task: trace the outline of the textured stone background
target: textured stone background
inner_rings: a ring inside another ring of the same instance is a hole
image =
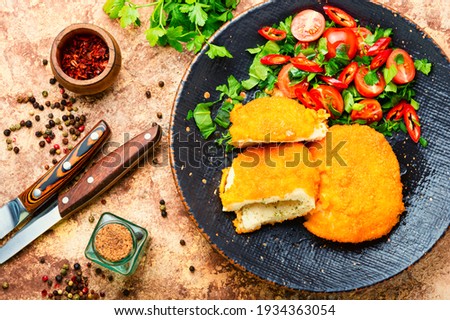
[[[0,7],[0,130],[29,117],[31,106],[18,104],[15,97],[22,93],[32,93],[38,97],[43,90],[49,90],[49,101],[59,96],[57,88],[48,84],[51,73],[50,66],[42,66],[42,58],[48,58],[53,38],[70,23],[85,22],[94,23],[108,30],[120,42],[123,58],[123,65],[117,84],[96,98],[80,98],[76,105],[88,116],[88,130],[101,118],[109,123],[113,131],[111,140],[123,143],[125,133],[135,135],[155,121],[162,125],[166,134],[157,156],[160,164],[147,163],[129,175],[102,197],[104,204],[97,201],[54,228],[9,261],[0,267],[0,282],[9,281],[9,290],[0,290],[0,299],[41,299],[41,290],[47,287],[40,280],[44,274],[56,275],[64,263],[80,262],[90,279],[90,288],[106,292],[106,299],[124,299],[123,290],[130,290],[129,299],[388,299],[450,299],[450,236],[448,232],[423,259],[400,274],[386,281],[364,289],[344,293],[326,294],[293,291],[261,280],[237,269],[213,250],[188,216],[177,194],[168,161],[167,133],[172,105],[178,85],[193,56],[185,53],[181,54],[170,48],[150,48],[143,33],[147,26],[145,18],[141,28],[121,29],[117,22],[109,19],[102,11],[103,0],[28,0],[24,1],[2,0]],[[95,224],[88,222],[90,214],[97,220],[104,211],[110,211],[147,228],[152,238],[146,257],[135,274],[129,278],[115,275],[112,282],[95,274],[94,268],[85,269],[84,250]],[[51,156],[36,145],[38,141],[29,130],[24,129],[14,134],[21,151],[19,155],[6,151],[6,143],[0,140],[0,203],[4,203],[18,194],[45,172],[44,166],[51,163]],[[412,20],[433,38],[446,54],[450,55],[450,10],[446,0],[376,0]],[[253,0],[241,0],[237,13],[263,1]],[[162,197],[167,202],[168,218],[162,218],[159,211],[159,201]],[[143,18],[148,16],[151,9],[145,9],[140,12]],[[151,100],[145,97],[146,89],[152,92]],[[191,264],[197,269],[193,274],[188,270]],[[166,82],[162,89],[158,85],[159,80]],[[162,112],[162,119],[157,119],[156,112]],[[181,239],[186,240],[186,247],[179,244]],[[41,257],[45,258],[45,264],[38,263]],[[50,111],[43,111],[43,118]]]

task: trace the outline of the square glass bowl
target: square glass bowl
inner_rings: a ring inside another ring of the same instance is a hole
[[[130,275],[135,272],[144,253],[147,244],[149,239],[147,230],[139,226],[124,219],[109,212],[105,212],[101,216],[91,236],[88,244],[85,250],[85,256],[90,260],[108,269],[123,275]],[[100,254],[95,245],[96,238],[101,229],[110,224],[117,224],[125,227],[130,232],[132,240],[132,248],[126,256],[120,260],[114,261],[109,260]]]

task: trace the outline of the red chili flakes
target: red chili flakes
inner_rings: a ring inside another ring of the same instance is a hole
[[[109,49],[103,40],[99,37],[95,35],[77,35],[70,39],[62,51],[61,67],[64,72],[65,73],[72,78],[79,80],[86,80],[91,79],[99,75],[104,70],[108,63],[109,57]]]

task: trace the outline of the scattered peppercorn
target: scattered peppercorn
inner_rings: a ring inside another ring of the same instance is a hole
[[[166,216],[167,218],[167,213],[164,209],[164,211],[161,211],[161,216],[165,218]]]
[[[32,121],[31,120],[27,120],[25,123],[25,125],[27,128],[31,128],[32,126]]]
[[[55,280],[59,283],[63,282],[62,281],[62,276],[61,275],[57,275],[55,278]]]
[[[48,63],[48,60],[47,59],[43,59],[42,62],[45,67]]]
[[[67,270],[63,268],[62,270],[61,268],[60,275],[62,276],[66,276],[67,274]]]
[[[93,265],[89,262],[86,264],[88,268],[89,268]]]
[[[104,206],[107,202],[105,199],[102,199],[101,202]]]
[[[21,151],[20,150],[18,147],[14,147],[13,151],[17,154]]]
[[[10,144],[14,141],[10,138],[7,138],[6,141],[7,144]]]
[[[93,223],[95,220],[94,216],[92,214],[88,217],[90,218],[88,219],[90,223]]]
[[[160,205],[165,205],[165,201],[166,200],[162,199],[159,201]]]
[[[148,89],[145,93],[145,94],[147,98],[151,98],[151,93]]]
[[[130,290],[126,289],[125,288],[122,292],[124,296],[128,297],[130,294]]]
[[[186,244],[185,240],[181,239],[180,241],[180,245],[185,246]]]
[[[7,282],[3,282],[2,284],[2,288],[5,290],[9,288],[9,283]]]
[[[13,149],[13,146],[10,144],[7,145],[7,150],[10,151],[14,150]]]
[[[161,112],[157,112],[157,117],[160,119],[162,119],[163,115]]]
[[[47,163],[44,167],[45,170],[48,170],[50,168],[48,164]]]
[[[30,96],[32,97],[29,97],[28,101],[33,104],[37,101],[36,100],[34,96]]]
[[[11,130],[9,129],[5,129],[4,132],[5,137],[6,136],[10,136],[11,132]]]
[[[158,86],[162,88],[162,86],[163,88],[165,84],[164,81],[159,81],[158,84]]]
[[[57,82],[56,78],[52,77],[54,78],[50,78],[49,83],[52,85],[56,84],[56,80]]]
[[[37,115],[36,114],[35,119],[37,122],[40,121],[40,117],[41,116]]]
[[[42,278],[43,283],[44,282],[47,282],[48,280],[49,279],[47,275],[44,275]]]
[[[102,274],[102,270],[100,268],[96,268],[95,271],[96,274],[98,275]]]
[[[23,127],[25,126],[25,120],[21,120],[20,122],[20,126]]]
[[[195,267],[191,265],[189,268],[190,271],[193,272],[195,271]]]
[[[42,95],[44,98],[48,97],[48,92],[46,91],[42,91]]]
[[[108,276],[108,281],[112,282],[114,279],[115,278],[111,275]]]
[[[56,165],[58,162],[59,161],[55,158],[52,159],[52,164]]]
[[[74,267],[75,270],[80,270],[81,268],[80,264],[79,263],[75,263],[73,267]]]
[[[166,206],[164,205],[160,205],[160,210],[162,211],[166,211]]]

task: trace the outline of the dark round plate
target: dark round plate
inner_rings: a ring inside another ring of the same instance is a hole
[[[247,79],[247,69],[254,57],[245,51],[265,42],[256,32],[260,27],[273,24],[305,8],[313,8],[321,12],[322,5],[317,0],[301,1],[279,1],[275,0],[251,9],[220,30],[213,40],[215,44],[226,45],[235,58],[210,60],[204,50],[195,58],[180,86],[173,110],[170,138],[172,168],[179,192],[188,210],[202,231],[218,251],[238,266],[266,280],[295,289],[324,292],[345,291],[370,285],[389,278],[405,269],[423,256],[448,229],[450,218],[450,160],[449,153],[450,131],[450,118],[446,111],[450,103],[448,91],[450,84],[450,65],[448,59],[434,42],[411,22],[383,7],[372,3],[352,0],[328,1],[360,19],[361,25],[380,26],[394,29],[394,45],[405,48],[416,59],[426,58],[434,64],[429,77],[418,72],[415,88],[417,92],[415,99],[419,102],[423,136],[430,142],[427,148],[412,143],[402,132],[389,140],[400,162],[406,210],[400,222],[388,236],[375,241],[358,245],[343,245],[322,240],[312,235],[303,227],[301,218],[273,226],[269,226],[251,234],[237,235],[232,225],[234,213],[223,213],[218,191],[222,168],[230,165],[231,156],[216,147],[212,138],[207,141],[202,139],[193,121],[186,121],[187,114],[197,103],[205,101],[204,92],[212,93],[209,101],[219,98],[215,88],[225,82],[231,73],[239,80]]]

